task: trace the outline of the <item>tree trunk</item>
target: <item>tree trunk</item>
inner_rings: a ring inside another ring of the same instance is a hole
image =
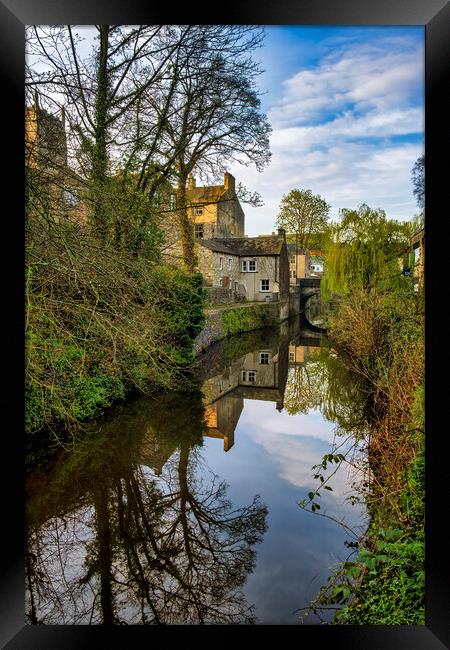
[[[106,240],[108,224],[106,205],[107,156],[107,115],[108,87],[109,83],[107,67],[107,61],[109,30],[109,25],[101,25],[100,29],[100,45],[97,72],[97,93],[95,105],[95,131],[92,167],[92,182],[94,214],[94,227],[97,235],[104,244]]]
[[[195,250],[194,228],[188,214],[186,191],[187,174],[180,174],[177,189],[177,203],[176,207],[178,222],[180,227],[184,266],[188,272],[192,273],[196,270],[197,260]]]
[[[98,547],[98,569],[100,581],[100,598],[102,614],[102,623],[106,625],[110,625],[114,623],[114,617],[111,570],[112,558],[112,544],[108,505],[108,486],[103,482],[95,486],[93,494],[96,517],[96,528]]]

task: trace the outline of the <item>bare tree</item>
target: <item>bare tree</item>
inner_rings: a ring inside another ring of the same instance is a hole
[[[94,25],[95,35],[90,54],[85,54],[86,44],[69,24],[63,27],[29,27],[27,35],[27,90],[32,91],[38,89],[42,101],[52,110],[58,112],[64,107],[72,156],[72,163],[76,163],[82,178],[86,180],[92,215],[92,224],[101,241],[106,242],[111,226],[110,207],[108,203],[111,176],[119,169],[129,169],[139,147],[139,142],[145,138],[148,148],[150,138],[158,140],[161,124],[156,121],[147,132],[141,133],[139,117],[144,96],[165,80],[173,68],[173,55],[180,47],[190,28],[178,30],[162,26],[148,26],[126,27],[118,25]]]
[[[244,26],[199,26],[191,33],[190,54],[186,59],[186,66],[173,91],[173,110],[165,116],[166,122],[161,153],[164,159],[169,159],[173,163],[176,180],[177,214],[181,233],[184,261],[187,270],[194,271],[195,259],[193,226],[189,218],[186,191],[188,177],[194,170],[207,180],[217,179],[231,162],[247,165],[254,164],[259,171],[270,161],[269,136],[271,130],[266,117],[260,110],[260,94],[255,85],[255,79],[262,70],[250,55],[261,43],[264,35],[262,30]],[[159,111],[156,102],[154,108]]]
[[[200,392],[183,394],[168,394],[157,401],[145,400],[125,409],[123,418],[115,416],[92,441],[87,439],[58,464],[59,468],[39,491],[35,487],[28,500],[27,562],[27,618],[31,624],[122,623],[162,624],[179,623],[254,623],[253,607],[246,602],[241,587],[255,563],[254,545],[260,542],[265,531],[267,510],[257,495],[248,505],[237,507],[228,499],[226,482],[198,468],[204,410]]]
[[[411,171],[411,175],[413,186],[413,193],[416,199],[418,205],[421,209],[425,209],[425,156],[421,155],[415,162]]]

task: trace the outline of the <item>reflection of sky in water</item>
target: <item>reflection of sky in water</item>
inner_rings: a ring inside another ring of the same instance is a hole
[[[320,462],[324,454],[332,452],[335,424],[325,420],[318,410],[292,416],[285,411],[277,412],[273,402],[245,400],[244,408],[235,431],[235,445],[225,454],[221,440],[205,438],[202,455],[210,469],[229,483],[229,496],[236,506],[246,503],[258,493],[268,508],[268,528],[262,544],[257,546],[257,566],[245,583],[245,593],[249,603],[255,603],[258,621],[262,623],[298,623],[298,614],[291,614],[295,608],[306,606],[339,562],[347,558],[350,551],[343,543],[351,537],[341,526],[330,520],[304,511],[296,504],[307,495],[308,491],[317,487],[319,483],[312,478],[312,466]],[[362,525],[364,517],[361,506],[353,506],[344,500],[350,493],[351,482],[346,467],[342,466],[332,479],[333,492],[321,491],[321,511],[346,522],[350,526]],[[318,623],[317,619],[310,617],[305,622]],[[342,447],[338,453],[346,453]]]

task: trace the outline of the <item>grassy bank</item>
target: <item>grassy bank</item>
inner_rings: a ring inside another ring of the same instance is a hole
[[[368,460],[370,467],[370,478],[363,491],[370,518],[370,525],[365,538],[360,540],[356,559],[345,563],[321,591],[315,603],[318,607],[339,607],[333,623],[358,624],[424,624],[424,330],[422,298],[407,288],[388,291],[359,289],[341,298],[329,317],[329,338],[349,367],[361,380],[364,389]]]
[[[103,245],[85,230],[67,220],[59,222],[34,214],[27,224],[26,295],[26,430],[29,441],[38,440],[43,429],[51,430],[53,439],[62,439],[63,433],[72,431],[82,422],[100,414],[109,405],[135,390],[147,392],[163,388],[175,389],[193,358],[192,344],[203,323],[203,294],[200,274],[191,274],[159,264],[157,256],[136,255],[126,250],[118,251],[108,244]]]

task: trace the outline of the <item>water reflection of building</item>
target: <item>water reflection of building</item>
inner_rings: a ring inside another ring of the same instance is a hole
[[[288,353],[288,359],[289,367],[293,367],[305,363],[311,352],[311,348],[320,347],[320,342],[322,337],[319,332],[308,330],[299,330],[295,336],[290,339]]]
[[[289,343],[288,355],[289,367],[301,364],[305,362],[308,356],[309,351],[309,347],[301,345],[296,345],[293,343]]]
[[[243,409],[243,402],[242,398],[231,396],[226,396],[205,407],[205,421],[208,428],[206,436],[212,438],[222,438],[224,442],[224,451],[228,451],[234,444],[234,432]]]
[[[228,451],[234,444],[234,432],[243,409],[244,399],[251,399],[275,402],[277,410],[282,410],[288,369],[288,343],[287,338],[265,341],[263,345],[231,361],[225,366],[216,370],[214,375],[204,380],[202,387],[205,409],[205,420],[208,428],[206,433],[207,437],[224,439],[224,450]]]

